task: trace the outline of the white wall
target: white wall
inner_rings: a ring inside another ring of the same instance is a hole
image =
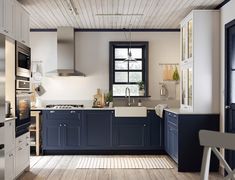
[[[55,77],[51,78],[45,77],[43,79],[43,84],[47,92],[42,96],[42,100],[91,100],[96,91],[97,87],[108,92],[109,84],[109,41],[123,41],[125,40],[123,32],[75,32],[76,58],[76,69],[86,74],[88,77]],[[161,67],[157,64],[170,62],[171,63],[179,62],[180,56],[180,32],[136,32],[132,35],[134,41],[149,41],[149,92],[152,100],[156,100],[160,99],[159,90],[159,83],[162,79]],[[32,61],[43,60],[43,69],[44,73],[55,69],[57,57],[56,32],[31,32],[30,36],[32,52]]]
[[[221,123],[220,128],[221,126],[221,131],[224,131],[224,105],[225,107],[224,102],[224,83],[225,65],[225,57],[225,43],[224,45],[225,37],[225,24],[226,24],[231,21],[235,19],[235,0],[230,0],[226,5],[221,8],[221,82],[221,96],[220,101],[221,106],[220,115],[221,119]]]

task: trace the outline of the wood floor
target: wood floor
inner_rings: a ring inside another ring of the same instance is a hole
[[[178,173],[174,163],[175,169],[76,169],[77,161],[76,156],[32,156],[30,163],[30,171],[25,173],[17,179],[24,180],[42,180],[46,179],[51,180],[107,180],[195,180],[199,179],[199,173]],[[214,174],[210,174],[210,180],[219,180],[223,178],[216,173],[212,173]]]

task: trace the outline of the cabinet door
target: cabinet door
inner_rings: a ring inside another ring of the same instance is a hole
[[[186,60],[187,56],[187,27],[185,24],[181,29],[181,52],[182,50],[181,55],[181,59],[182,61]]]
[[[6,152],[5,157],[5,179],[8,180],[13,180],[15,176],[15,150],[13,150],[9,152]]]
[[[161,148],[163,145],[163,129],[162,124],[163,120],[159,117],[156,115],[155,111],[148,111],[148,120],[150,124],[150,146],[154,148]]]
[[[112,113],[109,111],[86,111],[85,110],[84,115],[85,135],[84,133],[85,140],[85,144],[87,147],[88,148],[100,148],[100,149],[104,148],[111,147],[111,129]]]
[[[147,118],[137,117],[124,117],[120,118],[115,118],[115,122],[113,130],[113,143],[116,148],[123,149],[129,149],[127,150],[136,149],[141,149],[148,148],[149,144],[149,138],[150,140],[149,133],[149,127],[148,120]]]
[[[4,0],[0,0],[0,31],[4,32],[3,31],[4,26],[3,28],[4,25],[4,15],[5,17],[4,12]]]
[[[188,21],[187,26],[188,34],[187,32],[188,36],[188,39],[187,37],[188,42],[188,44],[187,42],[188,48],[187,47],[188,51],[187,55],[188,53],[188,58],[192,58],[193,52],[193,21],[192,19]]]
[[[6,121],[5,124],[5,151],[8,151],[6,152],[10,151],[15,148],[15,120],[10,120],[12,121]]]
[[[13,32],[15,36],[15,39],[20,42],[21,42],[21,31],[22,33],[21,26],[22,26],[21,23],[21,16],[22,16],[21,14],[23,10],[21,6],[16,2],[14,5],[13,10]]]
[[[23,11],[22,10],[22,15],[21,19],[22,17],[21,22],[22,23],[21,27],[22,25],[21,30],[21,42],[29,46],[29,32],[30,34],[29,29],[29,16],[27,12]]]
[[[13,34],[13,0],[5,0],[5,20],[4,22],[6,33],[10,35],[8,36],[12,36]]]
[[[63,121],[59,120],[48,119],[44,119],[43,124],[43,149],[62,149],[63,138],[62,133],[64,127],[63,126]]]
[[[64,144],[65,142],[64,147],[66,149],[70,149],[70,150],[74,149],[78,149],[80,147],[81,143],[81,125],[80,123],[66,122],[68,123],[64,123],[65,129],[64,134],[65,132],[64,137],[65,139]]]

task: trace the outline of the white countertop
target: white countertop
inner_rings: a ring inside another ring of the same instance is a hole
[[[8,121],[18,119],[15,117],[8,117],[10,118],[5,118],[5,121]]]
[[[199,112],[194,112],[183,110],[179,108],[169,108],[167,109],[163,109],[166,111],[171,112],[175,114],[197,114],[198,115],[203,114],[201,115],[206,114],[220,114],[218,113],[199,113],[201,112],[197,113]]]
[[[39,111],[42,110],[115,110],[115,107],[111,108],[107,107],[101,108],[97,108],[87,107],[79,108],[65,109],[57,109],[42,107],[35,107],[30,109],[34,111],[39,110]],[[147,107],[147,110],[155,110],[155,108],[153,107]]]

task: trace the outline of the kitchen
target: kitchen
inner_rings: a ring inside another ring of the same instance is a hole
[[[140,0],[135,2],[129,1],[100,1],[94,2],[77,0],[41,2],[22,0],[0,0],[4,20],[0,21],[1,29],[1,82],[1,124],[4,128],[1,140],[2,147],[1,164],[5,172],[1,174],[1,179],[38,179],[87,179],[91,178],[110,179],[198,179],[202,171],[203,147],[199,140],[199,131],[205,129],[219,132],[233,133],[233,127],[229,127],[227,114],[232,111],[232,102],[228,102],[229,93],[229,75],[225,74],[227,65],[225,59],[227,40],[226,29],[235,17],[234,10],[235,0],[203,2],[199,0],[195,3],[191,1],[174,8],[173,1],[152,1]],[[213,154],[210,163],[210,179],[222,179],[223,167]],[[221,147],[221,153],[233,169],[235,164],[233,151],[225,152]]]

